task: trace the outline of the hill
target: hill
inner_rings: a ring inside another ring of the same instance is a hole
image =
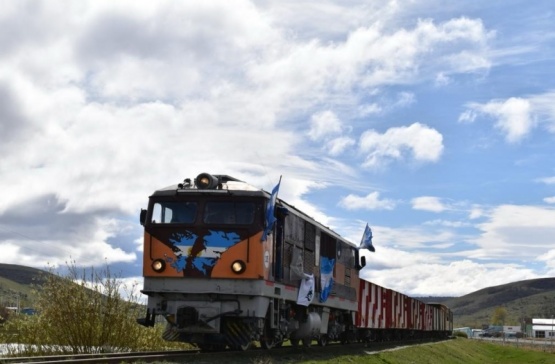
[[[48,273],[47,272],[34,268],[25,266],[8,264],[0,264],[0,306],[13,307],[26,307],[32,305],[32,292],[33,284],[40,284],[40,276]]]
[[[417,296],[413,298],[415,298],[423,302],[428,303],[443,303],[448,300],[450,300],[455,298],[457,297],[445,296]]]
[[[507,311],[507,317],[505,325],[521,325],[526,319],[535,318],[549,318],[555,315],[555,278],[542,278],[516,282],[482,289],[464,296],[446,300],[442,302],[451,308],[454,314],[454,321],[455,327],[462,327],[466,326],[479,327],[484,324],[490,324],[495,308],[504,307]]]

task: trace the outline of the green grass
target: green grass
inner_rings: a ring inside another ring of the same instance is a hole
[[[340,355],[333,358],[306,358],[296,362],[307,364],[343,363],[354,364],[362,363],[369,364],[379,363],[396,364],[459,364],[485,363],[520,364],[524,363],[531,364],[555,363],[555,354],[538,351],[533,351],[473,340],[459,338],[443,342],[401,348],[396,350],[372,354],[369,349],[363,350],[355,355]]]

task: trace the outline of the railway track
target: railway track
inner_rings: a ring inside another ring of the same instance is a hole
[[[116,353],[88,354],[79,354],[39,356],[17,357],[8,357],[4,358],[0,357],[0,364],[32,363],[36,364],[45,363],[53,364],[60,363],[121,363],[148,362],[174,360],[178,360],[195,355],[199,355],[200,350],[185,350],[183,351],[164,351],[142,352]]]
[[[139,352],[129,353],[97,354],[66,355],[4,358],[0,358],[0,364],[31,363],[37,364],[44,363],[54,364],[59,363],[140,363],[157,362],[173,363],[192,362],[199,364],[221,364],[223,359],[228,364],[241,364],[247,362],[280,362],[286,357],[288,362],[308,360],[328,360],[341,355],[365,355],[420,344],[428,344],[442,340],[413,340],[415,341],[393,342],[358,343],[346,344],[334,343],[324,347],[315,346],[309,347],[298,347],[286,346],[269,350],[256,347],[243,352],[227,350],[216,352],[201,352],[197,350],[175,351]]]

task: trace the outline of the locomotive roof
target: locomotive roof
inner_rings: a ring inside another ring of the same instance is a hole
[[[151,197],[158,196],[174,196],[182,194],[193,194],[204,193],[241,196],[260,196],[270,198],[271,194],[264,190],[230,176],[226,175],[212,175],[217,178],[219,183],[216,189],[206,189],[198,188],[196,184],[196,180],[187,179],[182,183],[171,185],[155,191]],[[355,245],[328,227],[317,221],[294,206],[289,204],[278,197],[276,204],[286,207],[292,213],[305,219],[310,221],[320,229],[350,245],[355,246]]]
[[[189,185],[181,183],[168,186],[155,191],[152,196],[163,196],[174,195],[182,193],[196,193],[203,192],[229,194],[237,195],[264,196],[271,196],[268,192],[247,183],[228,176],[214,175],[217,177],[224,177],[220,179],[221,183],[219,184],[218,189],[204,189],[198,188],[193,182]]]

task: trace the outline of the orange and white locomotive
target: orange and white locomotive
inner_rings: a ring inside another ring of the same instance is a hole
[[[149,199],[148,209],[141,211],[140,222],[144,226],[143,293],[148,296],[147,315],[137,321],[146,326],[153,326],[158,315],[168,321],[164,339],[192,343],[203,349],[216,350],[228,347],[245,351],[255,340],[266,348],[278,346],[288,339],[294,345],[310,345],[314,339],[322,346],[329,341],[347,342],[359,339],[373,339],[375,309],[370,310],[367,295],[372,284],[359,278],[359,272],[366,262],[354,245],[294,207],[276,198],[276,188],[272,194],[229,176],[202,173],[193,180],[187,179],[182,183],[155,191]]]

